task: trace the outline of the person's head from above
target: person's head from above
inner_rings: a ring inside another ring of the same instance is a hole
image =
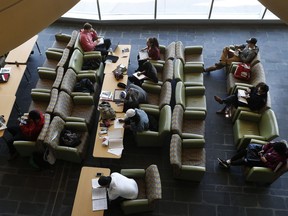
[[[92,30],[92,25],[90,23],[86,23],[83,25],[83,29],[86,31],[88,31]]]
[[[36,122],[40,120],[41,116],[40,112],[36,110],[31,110],[28,115],[28,119],[33,121]]]
[[[154,37],[149,37],[147,40],[146,45],[149,47],[159,47],[158,39]]]
[[[245,41],[247,42],[249,47],[255,47],[257,42],[257,39],[252,37],[253,38],[251,38]]]
[[[280,140],[282,141],[278,141],[274,143],[273,148],[275,151],[281,155],[287,156],[288,151],[287,146],[287,142],[284,140]]]
[[[103,187],[109,187],[110,184],[112,179],[110,176],[100,176],[100,178],[98,180],[98,184]]]
[[[262,95],[267,95],[268,90],[269,92],[269,87],[266,83],[262,82],[261,82],[256,85],[257,93],[257,94]]]
[[[130,110],[129,108],[126,112],[126,117],[130,119],[131,121],[136,122],[136,123],[140,121],[140,119],[139,115],[135,109],[130,108]]]
[[[120,94],[120,97],[123,101],[125,99],[127,94],[126,91],[122,91]]]

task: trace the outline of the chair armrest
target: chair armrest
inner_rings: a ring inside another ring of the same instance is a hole
[[[89,130],[88,129],[87,126],[85,122],[72,122],[68,121],[70,122],[65,122],[65,127],[69,129],[73,129],[77,131],[85,132]]]
[[[94,105],[94,101],[93,96],[75,96],[73,97],[73,101],[77,106],[77,104],[80,105]]]
[[[55,80],[57,75],[55,70],[49,70],[39,69],[38,72],[39,78],[44,79]]]
[[[202,135],[190,133],[182,133],[181,137],[183,138],[181,139],[204,139],[204,136]]]
[[[42,101],[49,102],[51,94],[50,93],[42,92],[33,91],[32,93],[31,91],[31,97],[33,101]]]
[[[143,83],[142,86],[143,89],[148,92],[157,94],[161,92],[161,88],[163,87],[153,84],[147,83]]]
[[[47,59],[51,59],[60,61],[60,60],[62,57],[63,53],[55,51],[50,51],[48,50],[45,52]]]
[[[121,207],[125,215],[128,214],[132,214],[142,212],[151,211],[154,209],[149,204],[148,199],[138,199],[134,200],[126,200],[121,203]]]
[[[72,117],[70,116],[65,119],[66,123],[69,122],[84,122],[84,123],[87,121],[83,118],[79,117]]]
[[[72,92],[71,95],[72,97],[77,96],[90,96],[90,93],[80,92]]]
[[[34,153],[33,152],[37,151],[36,142],[34,141],[23,141],[17,140],[19,141],[14,141],[13,144],[17,150],[17,151],[20,155],[25,157],[26,156],[30,156]]]
[[[31,89],[31,92],[36,92],[49,93],[50,94],[51,93],[51,89],[45,89],[39,88],[38,88]]]
[[[189,87],[185,87],[185,94],[188,95],[205,95],[205,86],[187,86]]]
[[[85,55],[100,55],[101,57],[101,52],[99,51],[89,51],[87,52],[82,53]]]
[[[182,165],[181,170],[185,171],[198,172],[205,172],[206,170],[206,168],[201,166],[184,165]]]
[[[197,110],[185,110],[184,113],[184,118],[192,119],[205,120],[206,116],[206,112],[205,111]]]
[[[49,50],[48,51],[52,52],[56,52],[63,53],[63,51],[64,49],[52,47],[47,49]]]
[[[188,54],[202,54],[203,48],[203,46],[199,45],[195,46],[186,46],[184,50],[185,55]]]
[[[80,80],[84,78],[88,78],[91,82],[96,82],[97,80],[96,74],[94,73],[89,72],[87,73],[82,73],[77,75],[77,80]]]
[[[239,106],[238,105],[237,109],[235,109],[234,113],[232,115],[232,123],[234,123],[238,118],[241,111],[253,112],[249,109],[251,108]]]
[[[51,71],[57,72],[56,71],[56,69],[55,68],[45,67],[40,66],[36,68],[38,69],[37,70]]]
[[[186,63],[184,66],[184,73],[202,73],[204,70],[203,64],[201,63]]]
[[[203,148],[205,144],[205,140],[203,139],[184,139],[183,138],[182,143],[183,148]]]
[[[261,116],[262,115],[257,113],[245,111],[241,111],[239,114],[237,119],[242,120],[257,122],[260,120]]]
[[[141,178],[145,177],[145,170],[143,169],[122,169],[121,168],[120,173],[127,177],[134,178],[132,177],[137,178]]]
[[[264,145],[268,143],[267,141],[259,140],[255,139],[251,139],[251,141],[249,142],[253,143],[260,144]]]

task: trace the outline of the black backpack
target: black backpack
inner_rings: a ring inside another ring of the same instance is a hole
[[[78,82],[75,84],[74,90],[75,92],[79,92],[94,93],[94,86],[92,82],[89,80],[91,79],[85,78],[83,79],[82,79]]]

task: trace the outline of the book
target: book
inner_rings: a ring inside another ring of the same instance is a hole
[[[102,210],[106,210],[107,208],[107,197],[106,188],[99,185],[98,180],[100,178],[96,178],[92,179],[92,210],[95,211]]]
[[[11,67],[4,67],[6,68],[1,68],[0,71],[0,73],[9,73],[9,75],[11,71]]]
[[[246,95],[245,90],[239,89],[238,90],[238,94],[237,92],[238,100],[238,101],[243,103],[248,104],[248,103],[245,97],[246,97]]]
[[[138,80],[142,80],[147,78],[148,77],[143,74],[138,75],[138,73],[141,73],[138,71],[134,73],[133,72],[133,76],[137,78]]]
[[[149,57],[147,50],[142,50],[144,51],[139,51],[138,56],[139,54],[139,60],[142,60],[150,58]]]
[[[100,95],[100,100],[105,100],[112,101],[113,97],[113,93],[110,91],[102,91]]]

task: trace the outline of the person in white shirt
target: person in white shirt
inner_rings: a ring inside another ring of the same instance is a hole
[[[114,200],[120,197],[127,199],[136,199],[138,195],[138,187],[136,181],[121,174],[116,172],[114,172],[109,176],[101,176],[98,181],[99,185],[103,187],[106,187],[107,189],[109,200]]]

